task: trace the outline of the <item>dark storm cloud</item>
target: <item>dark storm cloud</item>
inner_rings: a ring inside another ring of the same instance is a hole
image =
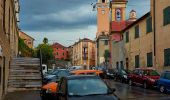
[[[57,29],[66,29],[77,28],[86,27],[89,25],[95,25],[96,23],[96,16],[93,14],[96,12],[92,12],[92,8],[91,3],[96,0],[22,0],[20,1],[21,5],[21,14],[20,19],[21,17],[21,29],[28,31],[30,30],[33,31],[38,31],[40,30],[49,31]]]
[[[96,12],[92,12],[92,8],[91,3],[94,3],[98,0],[20,0],[21,10],[20,17],[21,21],[20,26],[22,30],[29,31],[52,31],[60,29],[62,30],[62,29],[66,30],[67,29],[82,29],[91,25],[96,25]],[[145,13],[149,11],[149,1],[151,0],[128,0],[127,11],[127,16],[131,9],[137,10],[138,18],[145,14]],[[142,10],[140,9],[143,8]]]

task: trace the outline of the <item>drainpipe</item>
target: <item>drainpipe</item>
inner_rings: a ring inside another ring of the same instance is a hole
[[[154,11],[153,18],[153,28],[154,42],[154,65],[156,68],[156,18],[155,20],[156,16],[156,4],[155,0],[153,0],[153,13]]]

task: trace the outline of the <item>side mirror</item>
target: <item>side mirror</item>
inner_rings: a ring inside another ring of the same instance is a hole
[[[116,90],[115,88],[111,88],[111,91],[110,89],[109,94],[113,94]]]

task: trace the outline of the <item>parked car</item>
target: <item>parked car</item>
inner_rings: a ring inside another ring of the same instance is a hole
[[[70,76],[61,78],[60,83],[59,81],[57,96],[58,96],[58,100],[116,100],[120,99],[114,94],[115,89],[112,89],[105,84],[106,83],[99,78],[101,77],[95,76],[84,75],[80,75],[78,76]]]
[[[63,77],[70,75],[69,71],[65,69],[59,69],[54,71],[50,74],[52,75],[47,75],[44,80],[43,82],[44,84],[41,88],[40,94],[42,99],[45,100],[47,99],[45,98],[50,98],[50,97],[54,98],[55,96],[55,94],[57,90],[55,89],[57,89],[57,85],[59,84],[57,84],[62,76]]]
[[[155,80],[158,80],[160,76],[157,71],[153,69],[142,68],[138,68],[134,70],[133,73],[132,73],[128,75],[128,79],[129,85],[131,85],[135,84],[143,86],[143,88],[147,88],[156,86],[155,82],[157,81]]]
[[[117,69],[107,69],[105,73],[106,74],[106,78],[113,79],[115,78],[116,70]]]
[[[170,92],[170,71],[164,71],[161,75],[161,76],[157,82],[157,85],[159,89],[159,91],[163,93]]]
[[[46,83],[57,81],[58,79],[58,82],[61,77],[69,75],[69,71],[66,69],[57,69],[52,72],[46,75],[43,80],[43,84],[48,84]]]
[[[128,74],[124,69],[120,69],[116,71],[115,76],[115,80],[117,80],[123,83],[123,82],[127,83],[128,81]]]

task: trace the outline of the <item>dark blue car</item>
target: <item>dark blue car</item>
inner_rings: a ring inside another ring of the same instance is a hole
[[[160,79],[157,81],[157,85],[159,89],[160,92],[165,93],[170,91],[170,71],[164,71],[161,75]]]

